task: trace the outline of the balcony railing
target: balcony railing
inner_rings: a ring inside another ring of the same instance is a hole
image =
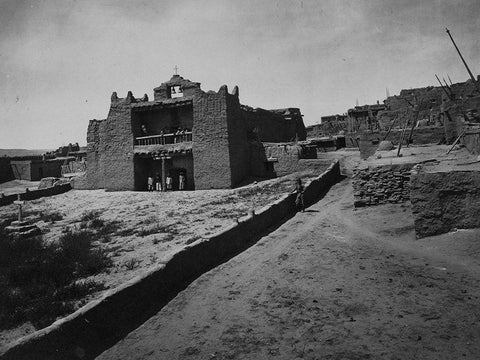
[[[179,143],[192,141],[192,131],[188,132],[175,133],[156,135],[148,136],[136,137],[136,145],[162,145]]]

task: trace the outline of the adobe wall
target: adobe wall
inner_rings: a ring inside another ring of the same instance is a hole
[[[115,92],[112,100],[110,110],[104,125],[104,133],[108,135],[108,139],[103,139],[104,147],[103,165],[105,188],[107,190],[134,190],[134,170],[133,153],[134,139],[132,131],[131,111],[131,103],[136,101],[130,91],[125,99],[121,99],[117,98]]]
[[[32,181],[31,166],[31,160],[11,160],[10,164],[14,175],[15,179],[22,180],[27,180]]]
[[[27,192],[21,193],[21,200],[32,200],[55,195],[63,193],[68,191],[72,189],[70,182],[66,184],[59,185],[37,190],[31,190]],[[18,199],[18,194],[12,194],[4,197],[0,197],[0,206],[7,205],[11,204]]]
[[[238,87],[235,87],[232,95],[226,93],[227,109],[228,137],[230,161],[231,177],[232,187],[244,180],[250,173],[250,166],[249,162],[250,156],[249,152],[250,150],[247,137],[247,128],[244,119],[243,112],[240,107],[239,98]]]
[[[411,199],[416,235],[419,238],[448,232],[456,228],[480,228],[480,171],[452,171],[426,172],[414,168],[411,178]]]
[[[480,155],[480,127],[472,127],[467,129],[465,135],[462,140],[462,142],[470,153],[477,155]]]
[[[254,109],[245,106],[241,109],[249,132],[254,131],[259,142],[286,142],[295,140],[295,131],[293,134],[289,134],[289,130],[287,126],[287,121],[282,117],[284,116],[260,108]]]
[[[87,131],[87,169],[85,177],[80,181],[75,181],[75,188],[80,189],[94,189],[105,188],[105,184],[104,179],[105,179],[104,166],[105,132],[105,120],[90,120]]]
[[[0,183],[6,182],[14,179],[14,175],[10,164],[11,157],[0,157]]]
[[[263,145],[265,153],[267,158],[274,158],[279,161],[273,163],[274,170],[275,176],[281,176],[289,174],[298,171],[299,161],[302,156],[302,148],[300,145],[292,144],[280,144],[264,143]]]
[[[287,194],[273,203],[263,208],[252,216],[247,216],[218,233],[194,243],[175,254],[164,264],[160,264],[155,268],[115,289],[108,291],[101,299],[90,302],[72,314],[55,322],[48,327],[19,339],[0,351],[0,360],[46,359],[53,360],[76,359],[92,359],[113,345],[160,310],[165,305],[180,291],[199,276],[229,259],[253,245],[272,226],[284,220],[295,212],[295,194]],[[305,185],[304,199],[306,207],[311,205],[340,179],[340,168],[337,160],[324,173]]]
[[[196,189],[230,188],[233,184],[232,175],[230,168],[230,159],[228,125],[227,116],[227,87],[223,85],[217,93],[212,91],[207,93],[202,93],[194,97],[193,110],[193,146],[192,146],[194,165],[194,179]]]
[[[179,75],[173,75],[171,79],[167,82],[163,83],[158,87],[154,89],[154,101],[162,101],[171,98],[171,94],[169,92],[169,87],[174,86],[181,86],[183,93],[183,97],[191,97],[199,94],[202,92],[200,88],[200,83],[196,82],[192,82],[189,80],[184,78]]]
[[[61,172],[62,160],[49,160],[45,161],[33,160],[31,162],[31,181],[38,181],[45,177],[61,177]]]

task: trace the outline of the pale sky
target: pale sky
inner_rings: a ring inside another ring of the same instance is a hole
[[[321,116],[345,112],[358,101],[363,104],[384,100],[387,86],[392,96],[404,88],[436,85],[435,73],[445,77],[449,75],[454,82],[464,81],[469,77],[444,30],[449,28],[474,74],[480,73],[480,0],[388,0],[384,1],[340,0],[247,0],[179,0],[175,1],[157,0],[0,0],[0,148],[54,148],[73,141],[86,145],[86,130],[90,119],[104,119],[108,113],[111,93],[115,91],[123,98],[130,89],[137,98],[146,93],[153,99],[153,88],[170,79],[177,64],[180,76],[202,84],[202,90],[217,90],[225,83],[231,92],[236,84],[240,87],[240,103],[267,109],[298,106],[304,115],[306,125],[318,123]]]

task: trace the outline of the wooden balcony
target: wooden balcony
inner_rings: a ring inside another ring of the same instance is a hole
[[[174,133],[166,134],[156,135],[137,137],[135,139],[135,145],[160,145],[175,144],[185,142],[192,142],[192,131],[189,132]]]

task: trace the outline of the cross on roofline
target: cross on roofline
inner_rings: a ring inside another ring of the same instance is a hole
[[[175,65],[174,70],[175,71],[175,75],[178,75],[178,67],[179,66]]]

